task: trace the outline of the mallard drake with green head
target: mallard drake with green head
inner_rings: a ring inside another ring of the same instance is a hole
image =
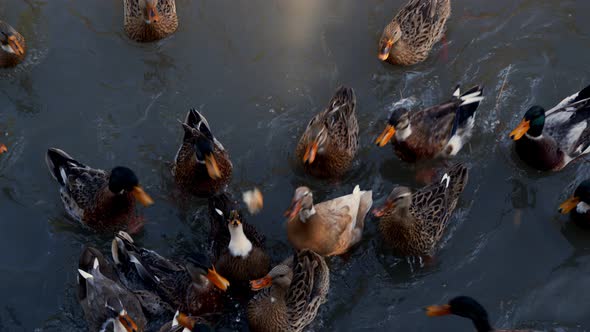
[[[207,314],[215,314],[221,312],[223,301],[223,294],[227,289],[230,283],[225,278],[217,273],[214,268],[208,270],[200,265],[190,264],[185,265],[164,257],[154,251],[138,247],[129,234],[121,231],[116,236],[112,242],[112,254],[116,269],[124,285],[130,289],[143,289],[155,293],[165,302],[174,308],[178,308],[191,315],[201,316]]]
[[[68,215],[82,224],[95,230],[106,230],[117,229],[129,225],[135,225],[141,222],[141,218],[137,215],[135,200],[146,206],[153,204],[151,197],[143,190],[135,173],[127,167],[115,167],[109,173],[99,169],[94,169],[79,162],[63,151],[56,148],[50,148],[46,155],[46,163],[51,175],[60,183],[60,196]]]
[[[457,154],[471,137],[474,125],[476,111],[483,96],[483,88],[476,86],[461,94],[459,86],[457,86],[450,100],[446,102],[421,110],[410,112],[404,108],[394,110],[389,119],[386,127],[374,142],[377,146],[382,147],[391,141],[395,153],[400,159],[409,162],[440,157],[452,157]]]
[[[257,332],[272,331],[284,331],[297,332],[302,331],[315,319],[319,307],[325,302],[329,289],[329,268],[322,257],[310,250],[303,250],[298,253],[292,258],[275,267],[263,278],[251,281],[251,288],[258,292],[248,304],[247,313],[250,330]]]
[[[563,214],[570,214],[571,219],[580,227],[586,229],[590,229],[590,180],[585,180],[579,184],[572,196],[562,203],[559,207],[559,212]]]
[[[175,32],[178,26],[178,20],[176,10],[175,0],[124,0],[124,29],[129,38],[139,42],[150,42],[165,38]]]
[[[576,159],[590,152],[590,85],[581,91],[566,98],[553,108],[546,112],[542,106],[532,106],[525,114],[519,125],[510,134],[510,138],[514,140],[516,153],[529,166],[542,171],[559,171]]]
[[[12,67],[22,62],[26,54],[26,43],[24,37],[11,26],[7,23],[0,20],[0,67]]]
[[[94,248],[88,247],[83,252],[79,260],[78,279],[78,299],[83,310],[90,331],[105,331],[110,328],[115,332],[136,332],[143,331],[147,324],[140,301],[134,294],[120,285],[115,281],[116,277],[112,269],[98,250]]]
[[[270,269],[270,258],[265,251],[264,238],[253,225],[245,222],[238,208],[238,203],[230,198],[226,192],[209,198],[209,209],[211,229],[210,237],[213,244],[213,251],[215,259],[215,268],[231,282],[235,285],[234,289],[243,286],[247,288],[247,283],[251,280],[260,278],[267,274]]]
[[[378,58],[382,61],[387,61],[393,64],[406,66],[415,64],[424,61],[428,56],[434,44],[436,43],[443,37],[447,20],[451,13],[451,7],[450,0],[410,0],[397,14],[385,28],[379,41]]]
[[[313,194],[308,187],[300,187],[296,189],[291,205],[285,214],[288,218],[287,225],[287,234],[290,242],[297,250],[310,249],[323,256],[341,255],[361,240],[366,216],[372,205],[372,191],[361,191],[357,184],[351,194],[320,203],[314,205]]]
[[[473,323],[477,332],[534,332],[531,330],[504,330],[494,329],[490,324],[487,312],[483,306],[471,297],[463,296],[459,296],[450,300],[448,304],[440,305],[434,305],[426,307],[426,314],[430,317],[454,315],[470,319]]]
[[[338,177],[344,174],[349,169],[358,150],[359,140],[359,129],[355,112],[356,106],[356,97],[352,88],[340,87],[332,98],[327,108],[312,118],[299,141],[296,150],[297,159],[302,161],[304,170],[311,175],[323,178]]]
[[[440,181],[424,187],[413,193],[409,188],[401,186],[395,187],[389,195],[382,207],[375,209],[374,215],[380,218],[379,228],[386,242],[392,246],[400,255],[409,256],[432,256],[436,250],[436,246],[448,225],[451,215],[455,209],[460,195],[464,189],[468,179],[468,169],[462,164],[456,164],[445,173]]]
[[[226,187],[231,178],[233,166],[229,158],[229,155],[222,145],[214,136],[205,117],[195,109],[191,109],[188,113],[185,120],[182,124],[184,131],[183,141],[177,153],[172,171],[173,175],[178,186],[184,190],[200,196],[208,196],[221,191]]]

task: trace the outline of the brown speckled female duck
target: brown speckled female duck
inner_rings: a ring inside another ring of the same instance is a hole
[[[252,281],[250,287],[258,292],[248,304],[247,313],[250,330],[255,332],[276,331],[298,332],[303,330],[315,319],[319,307],[325,302],[329,289],[329,268],[322,257],[310,250],[304,250],[296,254],[294,263],[292,257],[271,270],[268,275],[261,279]]]
[[[387,61],[393,64],[400,65],[412,65],[424,61],[428,56],[434,44],[438,42],[444,34],[446,22],[450,15],[451,11],[451,7],[450,0],[410,0],[398,13],[389,24],[385,27],[379,42],[378,58],[383,61]]]
[[[306,187],[297,188],[290,207],[286,214],[289,218],[287,222],[287,232],[290,243],[297,249],[310,249],[319,254],[325,256],[341,255],[361,240],[366,215],[371,207],[372,203],[372,191],[361,191],[358,184],[351,194],[313,205],[313,195],[310,189]]]
[[[139,42],[149,42],[158,40],[166,37],[175,32],[178,26],[178,20],[176,12],[175,0],[124,0],[124,25],[125,31],[130,38]]]
[[[336,92],[326,109],[312,118],[299,141],[296,151],[297,158],[303,162],[303,166],[306,172],[314,176],[325,178],[342,176],[349,169],[357,152],[359,143],[358,135],[359,129],[355,112],[356,106],[356,98],[352,88],[340,87]]]
[[[471,136],[474,125],[476,111],[482,98],[483,89],[478,85],[461,94],[458,86],[449,101],[421,110],[417,110],[410,112],[404,108],[394,110],[385,129],[377,138],[374,143],[383,148],[390,140],[397,156],[404,161],[411,162],[439,157],[454,157],[462,148]]]
[[[8,24],[0,20],[0,67],[13,67],[24,60],[26,53],[26,45],[24,37]]]
[[[514,141],[516,153],[529,166],[542,171],[559,171],[578,158],[590,153],[590,85],[580,91],[566,98],[553,108],[547,111],[540,106],[532,106],[525,114],[518,127],[511,132],[510,136]]]
[[[55,148],[50,148],[46,155],[46,162],[51,175],[60,183],[60,195],[66,211],[70,216],[84,225],[96,230],[106,230],[119,229],[127,225],[137,226],[142,220],[136,213],[135,199],[145,206],[153,205],[153,201],[139,185],[139,180],[131,169],[124,167],[115,167],[109,172],[91,168],[75,160],[62,150]]]
[[[254,226],[245,222],[238,210],[238,204],[230,198],[226,192],[209,199],[209,209],[211,229],[210,237],[212,242],[215,259],[215,266],[218,272],[223,275],[234,285],[233,289],[240,287],[247,288],[248,281],[260,278],[267,274],[270,269],[270,259],[265,251],[264,242],[264,237],[258,233]]]
[[[400,255],[409,256],[432,256],[436,249],[436,245],[441,238],[448,224],[449,219],[457,204],[458,199],[468,181],[468,170],[463,164],[456,164],[445,173],[440,181],[429,185],[413,193],[406,187],[395,187],[387,198],[384,206],[374,210],[375,216],[380,217],[379,228],[386,242],[392,246]]]
[[[502,330],[492,328],[488,318],[488,314],[483,306],[471,297],[463,296],[459,296],[450,300],[448,304],[442,305],[434,305],[426,307],[426,314],[431,317],[450,315],[455,315],[467,318],[472,320],[477,332],[535,332],[531,330]]]
[[[190,192],[199,196],[208,196],[223,190],[231,179],[233,167],[228,154],[221,143],[213,135],[207,121],[203,115],[194,109],[191,109],[188,113],[185,120],[182,124],[184,131],[183,141],[177,153],[172,171],[174,177],[176,182],[181,189]]]

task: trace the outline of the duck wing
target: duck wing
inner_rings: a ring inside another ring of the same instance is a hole
[[[310,250],[306,249],[299,252],[295,257],[293,273],[293,278],[287,296],[287,301],[289,324],[293,331],[301,331],[315,319],[319,307],[325,302],[329,288],[329,269],[323,257]]]
[[[456,206],[459,196],[464,189],[468,179],[468,168],[462,164],[458,163],[451,167],[442,177],[440,182],[436,182],[419,190],[412,195],[412,204],[410,208],[410,213],[415,217],[418,229],[428,238],[432,239],[435,244],[442,236],[444,231],[448,224],[449,219]]]

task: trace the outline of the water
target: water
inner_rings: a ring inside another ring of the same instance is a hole
[[[514,157],[507,135],[531,103],[550,106],[589,83],[590,23],[584,14],[590,10],[590,2],[545,0],[453,0],[453,14],[448,24],[446,52],[439,43],[427,62],[410,68],[394,68],[376,60],[376,47],[381,31],[403,1],[303,0],[196,1],[176,0],[181,24],[177,33],[162,42],[144,45],[128,41],[122,30],[122,1],[6,0],[0,3],[0,15],[26,36],[30,53],[25,63],[17,69],[0,71],[0,139],[11,151],[0,156],[0,285],[0,331],[79,331],[86,327],[75,297],[77,257],[86,243],[107,250],[111,237],[95,235],[66,218],[54,181],[49,175],[43,160],[47,147],[61,147],[81,161],[103,169],[122,164],[132,167],[157,204],[144,210],[147,222],[139,242],[166,255],[205,250],[207,238],[206,200],[188,199],[179,203],[168,170],[183,135],[177,120],[183,118],[190,107],[198,107],[207,117],[215,134],[230,152],[235,167],[231,188],[235,193],[258,185],[265,195],[265,210],[250,219],[266,236],[273,259],[280,262],[289,251],[282,214],[296,186],[306,184],[315,190],[317,201],[350,192],[357,182],[364,189],[372,189],[378,204],[395,183],[416,186],[415,167],[396,160],[390,148],[376,149],[370,141],[379,133],[393,103],[405,97],[417,105],[431,105],[449,96],[455,84],[484,84],[486,99],[480,106],[475,136],[457,159],[471,163],[471,179],[434,264],[424,268],[395,257],[382,245],[373,218],[368,220],[363,242],[346,257],[329,259],[332,292],[310,330],[319,331],[383,330],[388,331],[471,331],[470,322],[459,318],[427,318],[421,308],[461,294],[473,296],[486,306],[494,326],[581,331],[590,329],[589,301],[590,237],[557,214],[557,206],[590,171],[583,161],[557,174],[545,175],[524,168]],[[299,170],[293,157],[297,139],[312,115],[321,110],[341,83],[356,89],[362,146],[353,170],[337,183],[310,179]]]

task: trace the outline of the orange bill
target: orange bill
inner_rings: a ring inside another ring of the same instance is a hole
[[[272,279],[273,278],[268,275],[266,275],[266,276],[259,279],[254,280],[250,281],[250,285],[251,289],[255,291],[263,289],[271,286],[272,284]]]
[[[0,154],[7,152],[8,152],[8,150],[6,146],[7,145],[1,144],[0,145]]]
[[[16,36],[13,35],[8,37],[8,43],[18,57],[24,55],[25,51],[21,44],[16,37]]]
[[[452,314],[450,305],[446,304],[444,305],[436,305],[428,306],[426,309],[426,313],[428,317],[441,316],[448,315]]]
[[[177,320],[179,325],[183,327],[191,330],[193,329],[195,324],[195,320],[192,318],[183,313],[178,313],[176,317],[176,321]]]
[[[289,208],[285,211],[284,216],[289,218],[290,219],[294,218],[299,212],[300,211],[302,207],[302,203],[301,200],[294,200]]]
[[[120,314],[119,313],[118,319],[120,322],[124,327],[126,331],[133,332],[139,332],[138,326],[137,325],[134,321],[127,313],[124,309]]]
[[[159,15],[158,11],[156,7],[156,1],[152,2],[149,2],[146,4],[147,18],[148,23],[154,22],[158,22],[159,20]]]
[[[132,191],[133,196],[143,205],[147,207],[155,203],[154,202],[153,200],[140,186],[136,186]]]
[[[382,206],[374,208],[372,212],[372,214],[376,217],[380,218],[381,217],[390,209],[394,207],[394,203],[392,201],[388,200],[382,205]]]
[[[230,284],[228,280],[222,276],[218,274],[214,267],[210,268],[212,269],[208,269],[207,279],[212,282],[215,286],[225,292],[230,285]]]
[[[205,163],[209,177],[213,179],[218,179],[222,177],[217,163],[215,157],[212,155],[214,154],[210,154],[205,157]]]
[[[391,48],[393,46],[393,42],[392,40],[389,40],[385,41],[381,41],[378,53],[378,58],[382,61],[384,61],[388,59],[390,54]]]
[[[559,207],[559,212],[563,214],[567,214],[568,213],[575,208],[576,208],[577,204],[581,202],[580,198],[572,196],[562,203]]]
[[[388,124],[382,133],[376,138],[375,143],[377,146],[382,147],[386,145],[391,139],[394,135],[396,131],[394,127],[392,125]]]
[[[309,163],[309,164],[313,163],[316,157],[317,152],[318,148],[318,144],[316,140],[313,143],[307,146],[306,151],[303,158],[303,162],[305,163]]]
[[[530,128],[530,120],[527,120],[523,119],[517,127],[510,133],[509,137],[514,140],[516,141],[520,139],[527,133]]]

